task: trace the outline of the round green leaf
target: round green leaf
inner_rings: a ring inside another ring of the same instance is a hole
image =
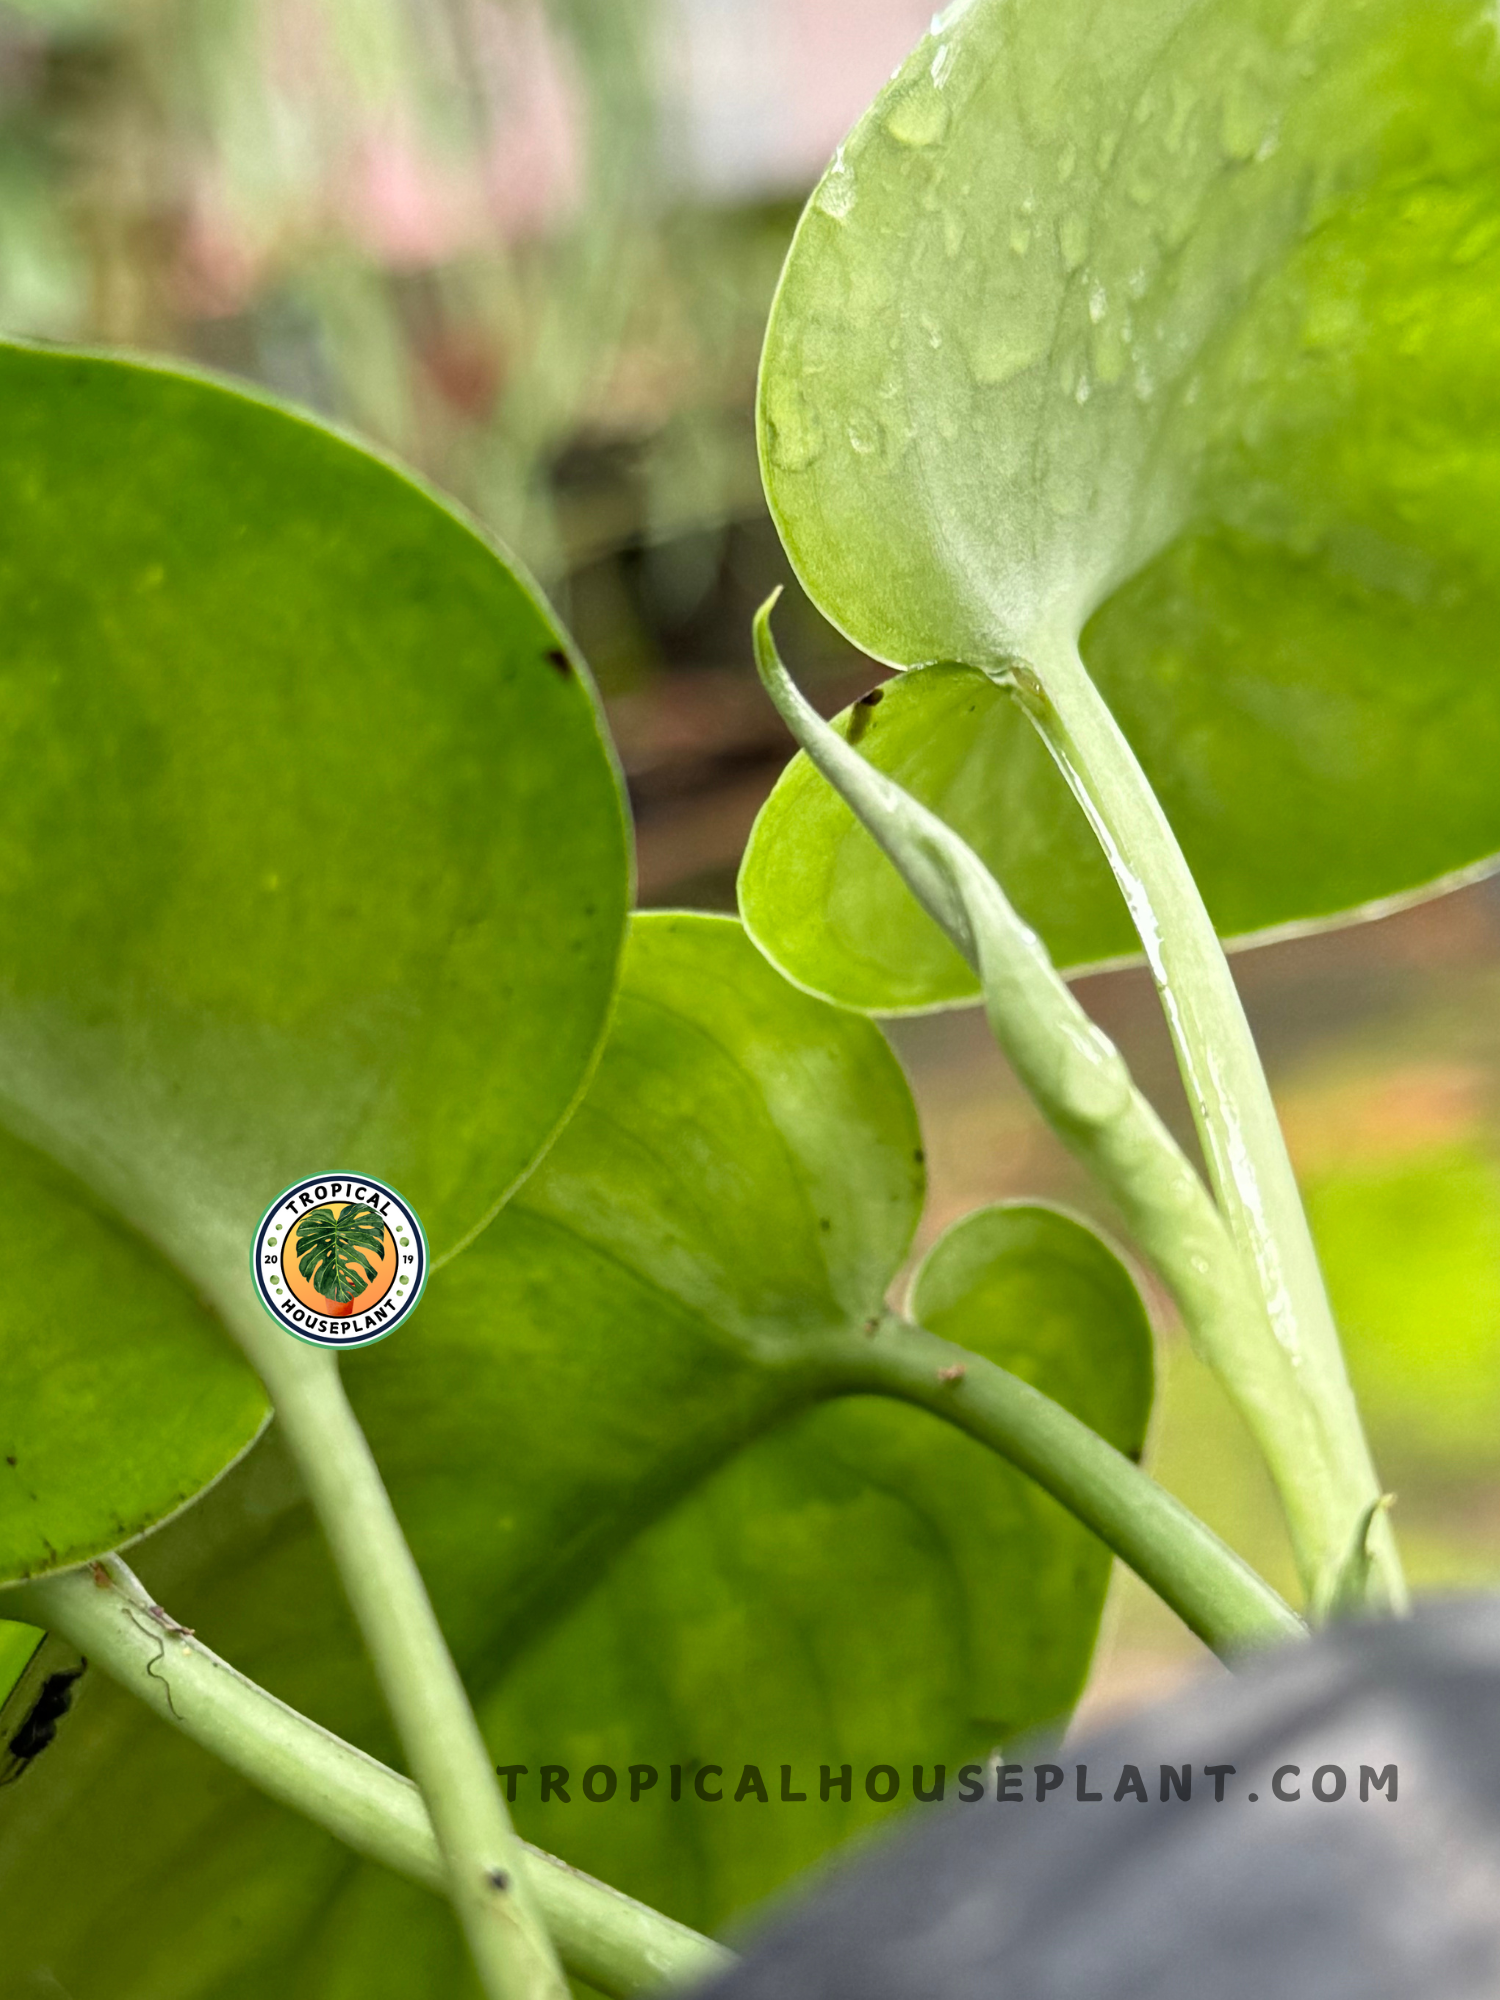
[[[261,1393],[210,1317],[257,1316],[245,1256],[259,1215],[284,1185],[310,1171],[352,1169],[385,1177],[417,1205],[439,1256],[481,1225],[564,1119],[591,1064],[611,1002],[627,892],[627,838],[617,777],[583,673],[537,595],[466,522],[405,474],[299,414],[205,379],[110,359],[0,346],[0,931],[0,1128],[15,1145],[19,1187],[0,1328],[0,1374],[40,1392],[6,1394],[6,1449],[17,1465],[0,1468],[0,1576],[30,1572],[113,1546],[172,1509],[249,1443],[265,1414]],[[34,1152],[77,1177],[67,1188]]]
[[[1108,1559],[1055,1503],[965,1437],[915,1410],[864,1398],[829,1403],[798,1361],[824,1334],[874,1315],[909,1245],[922,1187],[916,1119],[898,1064],[873,1026],[789,988],[727,920],[655,915],[636,920],[612,1033],[581,1108],[531,1179],[464,1253],[432,1276],[422,1315],[399,1337],[350,1360],[345,1376],[500,1764],[526,1764],[513,1809],[524,1834],[692,1923],[715,1928],[849,1833],[911,1805],[911,1765],[945,1763],[951,1800],[958,1767],[1069,1707],[1087,1669]],[[93,1685],[47,1757],[0,1804],[0,1972],[19,1979],[45,1964],[78,2000],[154,1997],[302,2000],[470,1990],[447,1908],[371,1868],[246,1788],[105,1684]],[[274,1436],[140,1554],[145,1580],[205,1641],[304,1711],[389,1759],[394,1746],[317,1537]],[[1126,1451],[1139,1449],[1150,1380],[1141,1307],[1109,1254],[1067,1218],[1021,1211],[970,1255],[982,1218],[934,1252],[918,1290],[982,1349],[1078,1407]],[[819,1800],[819,1766],[848,1762],[852,1800]],[[902,1776],[896,1803],[873,1803],[863,1780],[881,1762]],[[541,1764],[567,1767],[569,1800],[540,1801]],[[723,1802],[695,1798],[694,1770],[724,1765]],[[581,1781],[596,1764],[615,1770],[614,1798],[591,1802]],[[631,1803],[629,1764],[655,1765],[658,1784]],[[767,1789],[734,1800],[751,1764]],[[671,1764],[683,1766],[685,1797],[672,1800]]]
[[[816,602],[858,643],[890,663],[1036,661],[1074,638],[1163,801],[1221,932],[1240,935],[1362,907],[1489,862],[1500,845],[1500,692],[1491,637],[1500,605],[1500,552],[1483,526],[1500,500],[1500,340],[1491,306],[1500,258],[1500,57],[1492,14],[1475,0],[1283,6],[1279,0],[979,0],[949,10],[854,132],[802,218],[767,335],[760,412],[766,491],[795,565]],[[980,726],[954,714],[945,682],[921,678],[902,719],[870,748],[991,860],[1064,965],[1112,956],[1125,938],[1120,902],[1022,716],[988,704]],[[807,781],[791,776],[758,837],[744,887],[758,937],[796,979],[858,1004],[908,1006],[955,998],[952,965],[910,968],[904,896],[865,837],[806,809]],[[769,861],[771,832],[811,850],[800,876]]]
[[[1008,1329],[1003,1352],[994,1355],[1007,1369],[1063,1403],[1120,1451],[1139,1459],[1152,1396],[1154,1369],[1150,1324],[1137,1287],[1116,1253],[1086,1223],[1058,1209],[1034,1204],[998,1204],[972,1213],[951,1227],[926,1256],[912,1283],[909,1314],[931,1331],[959,1345],[991,1351],[994,1327]],[[1086,1535],[1080,1544],[1102,1554]]]
[[[943,817],[1003,879],[1016,909],[1045,935],[1055,959],[1064,966],[1133,951],[1136,937],[1097,843],[1078,819],[1055,768],[1032,729],[1022,726],[1005,691],[977,669],[942,663],[910,672],[885,684],[878,706],[851,706],[835,723],[869,760]],[[754,826],[738,886],[742,918],[762,949],[803,984],[846,1005],[886,1014],[970,1001],[980,991],[974,973],[918,903],[841,797],[799,752],[776,787]]]
[[[0,1263],[8,1276],[0,1300],[0,1363],[5,1378],[0,1410],[0,1579],[14,1579],[62,1567],[128,1542],[189,1500],[245,1448],[264,1420],[264,1394],[203,1303],[165,1259],[46,1157],[0,1131],[0,1167],[6,1193],[0,1208]]]

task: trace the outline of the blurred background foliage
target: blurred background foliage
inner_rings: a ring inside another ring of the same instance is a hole
[[[800,201],[843,132],[926,25],[927,7],[909,0],[0,0],[0,331],[155,350],[240,374],[313,407],[399,454],[468,506],[539,574],[578,635],[608,696],[641,818],[643,897],[729,903],[740,844],[779,760],[780,729],[736,681],[748,613],[785,571],[761,506],[751,410],[762,325]],[[866,686],[870,674],[803,603],[790,604],[788,632],[835,704]]]
[[[395,451],[465,503],[535,568],[580,638],[605,693],[637,811],[643,901],[728,907],[744,836],[785,755],[785,739],[748,669],[749,613],[786,569],[760,500],[751,415],[761,328],[799,203],[844,130],[926,25],[927,5],[905,0],[0,0],[0,331],[32,338],[110,343],[184,358],[270,385]],[[1411,1567],[1426,1586],[1500,1582],[1500,896],[1484,882],[1380,922],[1255,950],[1236,964],[1270,1066]],[[1111,1221],[1036,1119],[972,1013],[904,1023],[896,1034],[923,1103],[934,1186],[925,1240],[979,1201],[1045,1194]],[[1290,1570],[1267,1486],[1233,1415],[1168,1326],[1154,1449],[1158,1472],[1289,1588]],[[1091,1700],[1094,1711],[1204,1663],[1194,1642],[1128,1578],[1121,1578]],[[1184,1137],[1189,1124],[1146,976],[1128,970],[1083,981],[1083,995]],[[792,592],[779,625],[787,654],[831,710],[879,677]]]

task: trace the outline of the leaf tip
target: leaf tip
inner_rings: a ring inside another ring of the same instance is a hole
[[[785,670],[780,660],[770,628],[770,620],[782,594],[782,585],[777,585],[755,613],[752,623],[753,646],[757,668],[763,682],[770,686],[771,677],[779,671],[784,674]]]

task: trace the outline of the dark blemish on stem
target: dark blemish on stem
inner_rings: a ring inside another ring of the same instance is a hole
[[[502,1891],[508,1890],[510,1886],[509,1877],[505,1871],[500,1869],[493,1869],[488,1872],[487,1878],[491,1886],[497,1890]]]
[[[554,647],[548,650],[545,656],[548,663],[558,672],[564,676],[569,676],[572,671],[571,664],[566,654],[562,649]]]
[[[967,1373],[965,1364],[957,1363],[937,1370],[937,1379],[946,1384],[952,1384],[962,1380]]]
[[[195,1637],[195,1630],[179,1623],[161,1605],[153,1603],[146,1607],[149,1616],[159,1624],[165,1631],[185,1639]]]

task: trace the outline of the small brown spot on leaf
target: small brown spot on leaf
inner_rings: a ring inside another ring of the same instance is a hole
[[[545,655],[546,660],[556,671],[565,676],[570,675],[572,670],[570,662],[565,652],[559,648],[550,648]]]

